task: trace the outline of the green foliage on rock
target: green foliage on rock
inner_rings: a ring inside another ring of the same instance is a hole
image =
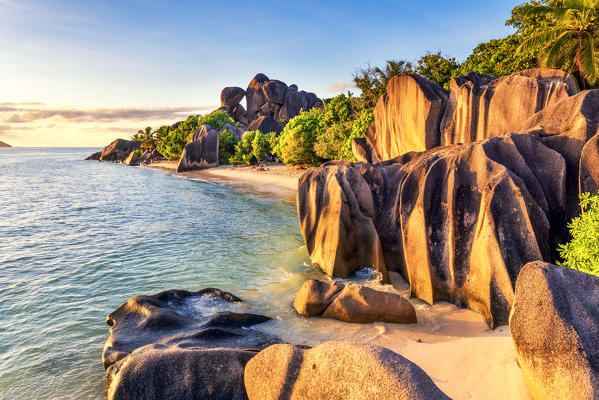
[[[236,124],[226,111],[218,109],[204,116],[198,116],[198,125],[208,125],[215,129],[219,132],[226,124],[234,125]]]
[[[580,270],[593,275],[599,276],[599,195],[592,195],[589,193],[582,193],[580,196],[580,206],[582,211],[580,215],[572,220],[568,225],[571,237],[571,241],[558,247],[559,253],[563,261],[561,265],[571,268]]]
[[[229,164],[230,160],[233,155],[235,151],[235,146],[237,143],[237,139],[232,133],[225,129],[219,135],[219,164]]]
[[[415,72],[429,80],[436,83],[440,86],[444,87],[448,90],[452,77],[456,74],[460,67],[460,64],[453,57],[443,56],[440,52],[434,53],[428,52],[418,60]]]

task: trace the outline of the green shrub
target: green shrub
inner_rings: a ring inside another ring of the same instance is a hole
[[[219,110],[214,111],[211,113],[201,117],[199,117],[198,122],[198,126],[204,124],[209,125],[218,131],[220,131],[226,124],[235,125],[235,122],[229,115],[225,110]]]
[[[322,160],[315,153],[314,146],[317,136],[321,133],[322,129],[321,116],[322,110],[314,108],[309,111],[303,111],[288,122],[280,136],[278,142],[273,150],[276,155],[286,164],[295,165],[303,164],[312,165],[319,165]]]
[[[599,195],[592,195],[589,193],[581,193],[580,200],[581,214],[575,218],[567,225],[572,238],[570,242],[559,246],[558,249],[560,255],[563,260],[560,264],[567,267],[580,270],[593,275],[599,276]]]
[[[138,149],[134,150],[134,153],[139,157],[141,157],[142,153],[142,150],[141,149]]]
[[[239,165],[244,164],[251,165],[256,162],[253,151],[252,143],[258,131],[251,131],[243,134],[241,139],[235,146],[234,156],[230,159],[232,165]]]
[[[219,138],[219,164],[230,164],[230,159],[233,155],[235,151],[235,146],[237,143],[237,139],[232,133],[225,129],[220,133]]]
[[[255,158],[257,163],[259,163],[266,159],[267,155],[270,151],[270,147],[269,140],[267,134],[263,134],[257,130],[252,141],[252,153]]]

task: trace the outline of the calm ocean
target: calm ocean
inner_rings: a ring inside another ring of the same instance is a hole
[[[101,363],[101,351],[109,329],[105,322],[106,315],[133,295],[150,294],[172,288],[195,290],[205,287],[217,287],[247,298],[253,309],[282,320],[296,318],[288,306],[301,283],[317,273],[307,264],[308,258],[299,230],[295,206],[210,183],[179,178],[167,172],[82,160],[96,149],[15,149],[0,149],[0,321],[0,399],[104,399],[104,370]]]

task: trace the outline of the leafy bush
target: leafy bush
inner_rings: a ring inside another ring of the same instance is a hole
[[[139,157],[141,157],[142,153],[142,150],[141,149],[138,149],[134,150],[134,153]]]
[[[570,242],[559,246],[558,250],[563,261],[561,265],[571,268],[580,270],[593,275],[599,276],[599,195],[592,195],[589,193],[582,193],[580,196],[580,206],[582,211],[580,215],[572,220],[568,225],[569,230],[572,238]]]
[[[355,161],[351,144],[353,138],[363,137],[366,130],[374,120],[374,116],[373,109],[363,109],[359,111],[361,104],[357,104],[353,98],[342,94],[334,98],[326,105],[321,117],[322,128],[317,137],[314,145],[314,149],[317,156],[323,159],[330,160],[342,159],[350,161]]]
[[[309,111],[303,111],[288,122],[281,134],[278,142],[273,150],[276,155],[286,164],[295,165],[307,164],[308,165],[318,165],[322,160],[315,153],[314,146],[317,137],[322,131],[321,115],[322,111],[318,108],[314,108]]]
[[[441,54],[441,52],[433,53],[428,52],[417,61],[416,73],[435,83],[449,90],[449,85],[453,76],[455,75],[460,66],[460,64],[452,57],[446,57]]]
[[[252,141],[252,153],[258,164],[263,161],[271,150],[270,145],[267,134],[264,134],[257,130]]]
[[[230,160],[233,155],[235,151],[235,146],[237,143],[237,139],[232,133],[225,129],[220,133],[219,138],[219,164],[229,164]]]
[[[198,126],[204,124],[209,125],[218,131],[220,131],[226,124],[235,125],[235,122],[229,115],[225,110],[219,110],[221,109],[213,111],[212,113],[199,117],[198,122]]]

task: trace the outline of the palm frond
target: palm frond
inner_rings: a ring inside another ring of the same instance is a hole
[[[542,63],[547,67],[553,67],[558,68],[562,67],[564,58],[568,57],[572,53],[569,53],[568,49],[569,45],[573,40],[571,32],[565,31],[549,46],[548,51],[542,58]]]
[[[563,29],[551,29],[553,30],[544,31],[532,36],[521,44],[520,45],[517,50],[520,53],[533,50],[539,48],[539,47],[543,48],[547,47],[548,43],[552,43],[559,36],[563,33]]]
[[[595,43],[593,37],[587,32],[585,32],[581,40],[580,57],[579,61],[581,69],[581,73],[586,80],[591,84],[596,83],[599,78],[599,68],[596,49],[595,48]]]

